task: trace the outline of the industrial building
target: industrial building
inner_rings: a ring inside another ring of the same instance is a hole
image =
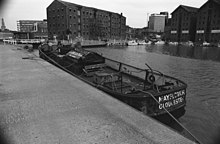
[[[197,14],[198,8],[181,5],[175,9],[171,14],[172,16],[171,21],[171,25],[170,40],[173,41],[178,42],[195,41],[196,23]]]
[[[171,22],[171,26],[170,34],[166,36],[172,41],[179,42],[183,42],[190,41],[198,43],[209,43],[213,45],[220,43],[220,0],[209,0],[205,3],[199,8],[192,7],[181,5],[174,10],[171,14],[172,15]]]
[[[196,41],[199,42],[217,43],[219,43],[220,41],[220,0],[209,0],[199,8],[197,16],[197,24],[196,37]]]
[[[126,36],[126,17],[123,16],[122,13],[120,14],[103,10],[98,9],[90,7],[83,6],[76,4],[59,0],[54,0],[47,8],[48,31],[48,35],[50,39],[54,38],[61,39],[73,39],[77,37],[81,37],[84,39],[124,39]]]

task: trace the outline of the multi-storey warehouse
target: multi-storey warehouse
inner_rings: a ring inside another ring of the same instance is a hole
[[[115,13],[94,8],[88,7],[83,6],[68,2],[66,2],[59,0],[54,0],[47,8],[48,33],[49,38],[57,37],[59,39],[66,39],[68,34],[71,38],[79,37],[79,36],[84,38],[85,39],[124,39],[126,34],[126,18],[121,14]]]
[[[220,0],[208,0],[206,3],[199,8],[197,16],[197,23],[196,40],[198,42],[203,42],[205,41],[211,43],[216,43],[220,42]]]
[[[170,37],[171,41],[180,42],[193,41],[193,42],[195,41],[196,23],[196,16],[198,9],[193,7],[185,6],[181,5],[175,9],[171,14],[172,15],[171,24],[171,33]]]

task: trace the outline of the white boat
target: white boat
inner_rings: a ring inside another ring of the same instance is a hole
[[[142,41],[138,41],[138,45],[146,45],[147,44],[144,40]]]
[[[194,46],[194,43],[192,41],[188,41],[186,42],[180,42],[181,45],[190,46]]]
[[[170,45],[178,45],[178,42],[169,42]]]
[[[156,42],[155,43],[155,44],[160,45],[162,45],[166,43],[163,41],[158,41]]]
[[[128,41],[128,46],[134,46],[139,44],[134,40],[130,40],[132,41]]]
[[[205,46],[210,46],[210,43],[209,43],[205,41],[204,41],[202,45]]]
[[[188,41],[187,44],[189,46],[194,46],[194,43],[192,41]]]

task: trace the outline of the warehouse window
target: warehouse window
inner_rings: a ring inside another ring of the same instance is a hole
[[[80,10],[77,11],[78,16],[82,15],[80,14]]]

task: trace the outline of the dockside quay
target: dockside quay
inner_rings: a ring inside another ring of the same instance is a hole
[[[162,124],[130,107],[97,89],[89,85],[43,60],[39,58],[35,52],[29,53],[18,46],[8,45],[0,45],[0,125],[1,143],[14,144],[22,143],[23,144],[30,144],[34,143],[41,144],[77,144],[96,143],[103,144],[112,143],[116,144],[121,143],[137,143],[141,144],[145,143],[158,144],[187,144],[194,143],[181,135]]]

